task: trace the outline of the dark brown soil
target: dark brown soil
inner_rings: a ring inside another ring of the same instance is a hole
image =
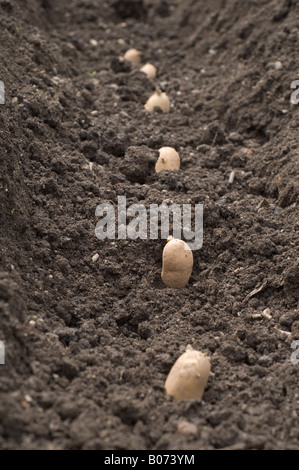
[[[0,449],[298,449],[299,437],[298,365],[291,363],[291,342],[299,338],[299,145],[298,141],[299,107],[290,103],[292,81],[298,79],[299,28],[299,3],[295,0],[262,0],[246,2],[235,0],[100,0],[0,0],[1,79],[6,87],[6,105],[1,105],[0,200],[0,338],[6,345],[6,364],[0,366]],[[164,200],[204,204],[204,242],[202,250],[194,252],[194,270],[188,286],[180,291],[164,287],[160,278],[162,250],[166,241],[99,241],[95,236],[95,206],[106,201],[117,202],[117,195],[126,195],[128,203],[160,203]],[[171,366],[188,344],[211,355],[212,371],[203,401],[174,403],[164,393],[164,383]],[[154,160],[161,145],[174,146],[181,154],[182,166],[179,172],[154,175]],[[150,61],[159,68],[158,79],[151,80],[118,59],[130,47],[141,49],[143,61]],[[142,106],[158,84],[170,95],[172,105],[170,114],[147,113]],[[181,419],[197,425],[191,434],[182,432]],[[272,320],[259,315],[268,307]],[[233,184],[227,184],[232,170],[236,171]],[[262,285],[261,291],[248,298],[248,294]],[[91,261],[97,252],[100,259]]]

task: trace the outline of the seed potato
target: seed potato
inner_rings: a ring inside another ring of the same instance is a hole
[[[157,161],[155,166],[155,170],[157,173],[163,170],[179,170],[180,168],[180,159],[179,155],[175,149],[171,147],[163,147],[159,149],[159,157]]]
[[[168,287],[177,288],[182,288],[186,286],[191,276],[193,265],[193,255],[192,251],[187,244],[183,240],[175,239],[170,239],[164,247],[162,259],[162,273],[161,275],[163,283]]]
[[[170,101],[166,93],[159,90],[157,90],[148,100],[144,106],[145,108],[148,112],[152,112],[156,106],[157,107],[160,108],[164,113],[168,113],[170,110]]]
[[[124,55],[124,59],[128,61],[133,65],[137,65],[140,64],[141,60],[141,52],[136,49],[129,49]]]
[[[206,355],[199,351],[191,349],[182,354],[177,360],[170,371],[165,383],[166,394],[172,396],[175,402],[178,402],[182,400],[201,399],[203,395],[210,373],[210,358]]]
[[[156,76],[157,70],[155,66],[149,63],[148,63],[141,67],[140,71],[146,74],[147,78],[155,78]]]

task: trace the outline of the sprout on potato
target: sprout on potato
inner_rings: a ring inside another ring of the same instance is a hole
[[[158,89],[148,100],[144,106],[147,111],[152,112],[155,108],[156,107],[160,108],[164,113],[168,113],[170,110],[170,101],[166,93]]]
[[[193,253],[187,243],[182,240],[170,238],[163,250],[162,263],[162,272],[161,277],[163,282],[167,287],[178,288],[182,288],[186,286],[191,276],[193,265]]]
[[[163,147],[159,149],[159,157],[156,163],[155,168],[155,172],[159,172],[163,170],[179,170],[180,168],[180,159],[179,155],[175,149],[171,147]]]
[[[141,52],[136,49],[129,49],[124,55],[124,59],[128,61],[133,65],[137,65],[140,64],[141,60]]]
[[[165,383],[166,394],[172,396],[175,402],[192,399],[201,399],[203,395],[210,373],[210,358],[205,354],[199,351],[191,349],[187,349],[187,351],[180,356],[175,363],[169,373]]]
[[[146,64],[140,68],[140,71],[146,74],[147,78],[155,78],[156,76],[157,70],[155,66],[149,63]]]

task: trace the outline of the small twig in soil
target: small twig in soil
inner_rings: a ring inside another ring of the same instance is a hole
[[[257,211],[258,210],[262,208],[269,207],[269,203],[266,199],[262,199],[258,205],[256,207]]]
[[[258,314],[254,314],[250,317],[253,319],[259,319],[263,318],[262,315],[263,314],[256,313]]]
[[[262,312],[262,316],[267,319],[270,320],[272,319],[272,315],[270,313],[270,309],[268,308],[266,309]]]
[[[254,289],[247,295],[243,301],[243,303],[246,303],[250,298],[258,293],[262,290],[263,290],[265,286],[266,286],[268,281],[266,280],[261,286]]]
[[[293,333],[283,330],[280,329],[276,326],[273,328],[280,333],[287,336],[291,336],[292,334]]]
[[[92,258],[92,262],[96,262],[99,258],[99,254],[97,252]]]
[[[235,171],[232,171],[230,174],[228,182],[228,184],[233,184],[235,176]]]
[[[259,319],[266,318],[267,320],[271,320],[272,318],[271,314],[270,313],[270,309],[268,308],[261,313],[257,313],[252,315],[251,318],[254,319]]]
[[[235,443],[237,444],[233,444],[233,445],[221,448],[220,450],[244,450],[246,447],[245,443]]]
[[[211,146],[214,147],[215,145],[216,140],[218,136],[218,132],[216,132],[216,134],[214,136],[213,141]]]

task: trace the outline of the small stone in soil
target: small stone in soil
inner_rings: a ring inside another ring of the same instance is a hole
[[[193,423],[186,420],[182,420],[178,422],[177,428],[178,432],[185,435],[192,434],[197,434],[198,432],[198,427]]]

